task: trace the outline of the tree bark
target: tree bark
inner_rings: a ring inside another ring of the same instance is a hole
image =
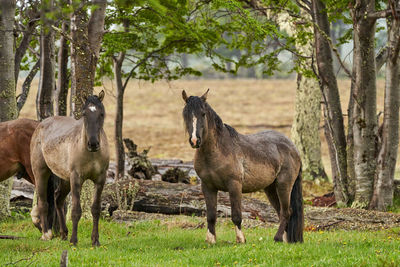
[[[55,87],[55,74],[54,67],[55,69],[54,48],[54,32],[52,28],[51,29],[52,22],[46,17],[48,12],[51,12],[53,8],[53,0],[42,2],[41,16],[42,24],[40,42],[40,76],[38,92],[36,101],[37,115],[38,120],[42,120],[48,117],[53,116],[53,109],[52,94]]]
[[[104,28],[105,11],[107,2],[106,0],[98,0],[91,3],[96,7],[92,12],[90,20],[88,19],[87,10],[88,1],[81,1],[78,8],[74,10],[71,20],[71,35],[72,39],[71,50],[71,83],[72,103],[71,110],[76,118],[81,118],[82,96],[85,95],[91,95],[93,92],[94,81],[97,61],[98,59]],[[74,0],[70,2],[73,4]]]
[[[321,146],[319,132],[319,124],[321,111],[320,107],[321,93],[318,83],[318,81],[313,78],[303,76],[301,73],[298,73],[296,96],[295,113],[291,133],[292,139],[299,151],[302,161],[304,179],[314,180],[318,179],[323,180],[328,180],[322,164],[321,155]]]
[[[300,72],[297,75],[297,83],[295,111],[291,134],[292,139],[299,150],[302,162],[303,178],[305,179],[314,180],[318,179],[323,180],[327,180],[328,178],[323,167],[321,157],[321,145],[319,133],[319,126],[321,114],[321,100],[322,96],[319,86],[318,80],[313,77],[307,77]],[[304,56],[309,58],[300,60],[301,67],[300,69],[308,70],[314,63],[312,59],[314,52],[313,40],[308,43],[296,45],[297,50]],[[309,14],[302,10],[302,16],[309,17]],[[296,34],[296,25],[292,26],[294,30],[293,33]],[[307,29],[312,33],[312,28]]]
[[[354,53],[355,65],[354,94],[350,97],[354,97],[354,107],[353,111],[354,121],[353,127],[354,145],[354,161],[356,180],[356,187],[355,198],[352,207],[365,208],[369,206],[373,191],[373,187],[376,165],[376,139],[377,125],[376,102],[376,72],[374,46],[375,28],[375,19],[368,18],[368,14],[375,11],[375,1],[371,0],[358,2],[352,13],[353,18],[354,40]]]
[[[60,42],[60,46],[58,54],[58,76],[57,85],[55,93],[54,102],[55,114],[59,116],[67,116],[67,98],[69,85],[68,66],[68,50],[69,48],[67,42],[67,38],[61,33]],[[61,27],[61,31],[66,34],[68,31],[69,26],[67,21],[63,21]]]
[[[115,178],[118,179],[124,176],[125,168],[125,154],[123,140],[122,132],[123,124],[123,98],[125,89],[123,85],[122,78],[122,64],[125,57],[125,52],[120,52],[118,56],[113,58],[114,78],[116,84],[117,94],[117,101],[115,123],[115,140],[116,162],[116,173]]]
[[[327,39],[330,35],[330,28],[328,19],[323,2],[319,0],[312,0],[312,16],[315,24],[314,29],[315,43],[318,72],[321,84],[321,88],[325,104],[325,133],[328,144],[331,161],[332,171],[332,178],[334,185],[335,198],[339,206],[347,205],[349,200],[348,191],[347,163],[346,154],[346,140],[345,136],[343,118],[339,93],[336,77],[334,72],[332,54],[329,43]]]
[[[385,88],[384,111],[381,140],[378,153],[377,164],[377,170],[375,178],[374,191],[370,206],[370,208],[381,210],[385,210],[393,204],[393,188],[395,168],[397,157],[397,152],[399,140],[399,99],[400,95],[399,90],[400,75],[399,66],[399,50],[400,42],[399,38],[400,30],[400,21],[394,18],[388,21],[389,28],[388,39],[388,55],[386,63],[386,81]],[[396,6],[400,6],[398,0]]]
[[[15,93],[15,67],[13,47],[14,45],[14,37],[13,32],[15,13],[16,4],[15,0],[1,0],[0,3],[0,122],[16,119],[18,115]],[[13,180],[9,179],[0,183],[0,219],[10,215],[9,202]]]

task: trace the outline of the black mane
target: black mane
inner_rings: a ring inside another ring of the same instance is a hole
[[[232,138],[236,138],[238,135],[238,133],[234,128],[227,124],[223,123],[222,119],[219,116],[212,108],[207,102],[203,101],[200,97],[194,96],[190,96],[187,101],[185,107],[183,111],[183,116],[185,121],[189,120],[190,113],[194,110],[196,110],[204,108],[208,116],[209,120],[211,120],[213,123],[218,136],[222,136],[224,127],[228,130],[229,133]]]

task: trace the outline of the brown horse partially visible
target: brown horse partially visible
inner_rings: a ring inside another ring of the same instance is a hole
[[[0,123],[0,181],[3,181],[16,174],[18,178],[23,178],[35,185],[35,179],[31,168],[30,149],[30,144],[32,136],[39,122],[34,120],[23,118]],[[31,213],[32,219],[35,226],[41,231],[40,223],[37,211],[34,206]],[[52,222],[54,214],[54,198],[49,198],[48,204],[51,212],[49,214],[48,219]],[[49,179],[48,194],[53,194],[54,190],[53,179]]]
[[[216,243],[215,227],[217,204],[217,194],[218,190],[229,192],[231,206],[232,220],[236,227],[236,241],[244,244],[245,238],[241,230],[242,215],[241,210],[241,203],[242,193],[253,192],[260,190],[264,190],[269,199],[271,204],[277,212],[281,223],[274,238],[274,241],[303,242],[303,228],[304,222],[301,177],[301,162],[299,154],[293,143],[286,136],[274,131],[266,131],[249,135],[242,135],[230,126],[224,123],[206,101],[208,90],[202,97],[192,96],[188,97],[184,90],[181,95],[186,103],[183,111],[183,115],[191,146],[196,149],[194,163],[195,170],[201,179],[202,189],[206,201],[208,230],[206,238],[207,243]]]
[[[12,121],[0,122],[0,181],[3,181],[16,174],[19,178],[23,178],[35,185],[35,180],[31,169],[30,150],[30,144],[32,135],[36,128],[39,122],[28,119],[17,119]]]
[[[104,90],[97,96],[90,96],[85,99],[81,119],[77,120],[69,117],[51,117],[41,122],[33,134],[31,144],[31,155],[32,169],[37,181],[38,207],[41,220],[42,240],[52,239],[52,233],[49,229],[47,219],[47,206],[46,202],[47,196],[46,187],[51,171],[62,179],[56,194],[56,208],[61,228],[60,233],[62,239],[67,239],[68,233],[63,206],[66,197],[71,190],[72,204],[71,214],[73,226],[70,242],[76,245],[77,241],[77,229],[81,214],[80,197],[81,187],[84,181],[88,179],[94,181],[95,189],[93,203],[91,209],[93,218],[92,245],[99,246],[98,224],[100,215],[100,205],[101,195],[106,178],[106,173],[109,163],[109,155],[107,138],[103,129],[105,111],[102,102],[104,95]]]

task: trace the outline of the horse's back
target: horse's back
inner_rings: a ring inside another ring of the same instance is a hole
[[[42,121],[38,127],[38,131],[40,131],[40,137],[45,144],[49,145],[55,142],[54,146],[58,144],[65,138],[76,136],[79,132],[79,127],[80,125],[79,120],[75,120],[74,118],[61,116],[53,116],[55,117],[50,117]]]
[[[300,159],[297,149],[290,139],[283,134],[276,131],[270,130],[260,132],[256,133],[247,135],[241,135],[240,141],[239,143],[244,151],[245,152],[256,155],[260,160],[274,161],[279,160],[280,157],[285,157],[289,156],[298,159]]]
[[[284,169],[288,170],[292,176],[298,173],[300,166],[300,158],[297,150],[293,143],[284,135],[278,132],[271,130],[270,130],[248,135],[240,135],[238,142],[243,159],[243,171],[244,175],[243,182],[243,192],[252,192],[256,190],[262,189],[270,185],[275,179],[280,172]]]

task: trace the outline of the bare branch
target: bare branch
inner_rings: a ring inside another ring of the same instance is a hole
[[[32,81],[36,75],[40,67],[40,59],[37,60],[37,61],[25,79],[25,80],[22,86],[22,93],[18,96],[17,97],[17,104],[18,112],[20,112],[24,105],[27,99]]]
[[[388,56],[388,47],[386,46],[379,50],[377,57],[376,55],[376,71],[378,72],[382,67],[386,61],[386,60]]]

